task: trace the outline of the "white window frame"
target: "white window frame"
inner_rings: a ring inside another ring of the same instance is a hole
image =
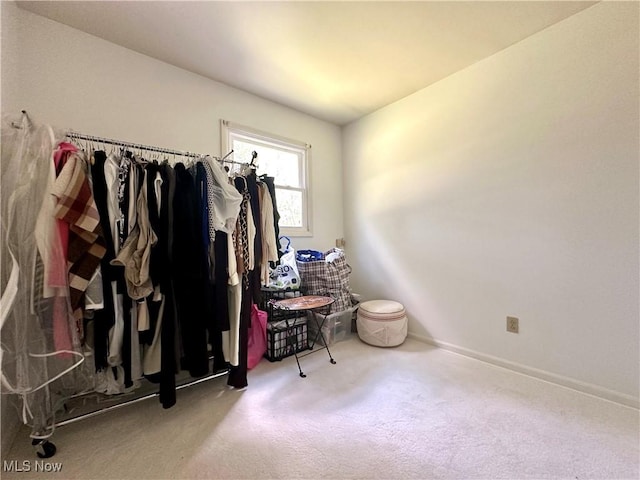
[[[231,149],[233,135],[246,137],[252,141],[271,147],[280,148],[294,153],[301,152],[300,165],[300,181],[301,187],[292,187],[278,184],[276,177],[275,182],[275,188],[302,192],[302,227],[280,227],[280,235],[295,237],[307,237],[312,236],[311,201],[311,187],[309,175],[309,165],[311,154],[311,145],[300,141],[294,140],[221,119],[220,123],[221,141],[221,157],[225,156]],[[252,159],[244,159],[234,158],[235,161],[248,162]],[[258,157],[257,161],[259,165],[260,158]]]

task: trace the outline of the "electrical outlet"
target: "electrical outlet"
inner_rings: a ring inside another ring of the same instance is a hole
[[[519,319],[516,317],[507,316],[506,329],[508,332],[515,333],[519,333]]]
[[[336,239],[336,247],[339,248],[344,248],[345,246],[345,239],[343,238],[338,238],[340,239]]]

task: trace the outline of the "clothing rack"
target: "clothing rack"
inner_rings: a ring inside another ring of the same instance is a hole
[[[106,145],[113,145],[121,148],[158,153],[187,158],[213,158],[219,162],[247,166],[255,168],[255,161],[258,154],[254,150],[250,163],[234,161],[227,158],[234,153],[233,149],[223,157],[202,154],[122,141],[105,137],[86,134],[70,130],[66,133],[66,137],[71,140],[79,140]],[[60,421],[55,421],[52,427],[52,434],[56,427],[63,426],[136,403],[159,396],[159,392],[155,392],[146,394],[141,392],[138,396],[133,396],[123,401],[118,401],[114,395],[115,403],[93,409],[87,412],[75,415],[71,413],[67,418],[63,417]],[[56,447],[48,438],[40,439],[33,439],[32,444],[39,458],[49,458],[55,455]],[[231,370],[227,369],[216,371],[203,377],[185,381],[175,386],[177,391],[197,384],[227,375]],[[25,120],[29,126],[32,122],[26,111],[22,109],[23,124]],[[13,128],[23,128],[21,124],[12,121]],[[70,398],[70,399],[86,396],[90,393],[84,393]]]
[[[159,391],[132,398],[80,414],[76,415],[72,415],[60,421],[54,423],[51,428],[51,434],[48,438],[38,439],[33,439],[31,444],[39,458],[50,458],[54,456],[57,449],[54,443],[50,439],[54,432],[55,428],[67,425],[136,403],[159,396]],[[201,383],[221,377],[229,373],[230,369],[224,369],[203,377],[186,382],[182,384],[176,385],[176,391]],[[69,400],[91,394],[96,392],[89,392],[77,395],[70,398]]]
[[[82,420],[126,406],[159,396],[159,392],[155,392],[132,398],[125,401],[117,403],[94,410],[89,412],[73,416],[73,415],[66,419],[54,423],[54,428],[67,425]],[[221,377],[229,373],[228,368],[205,376],[176,386],[176,391],[201,383]],[[92,394],[96,392],[88,392]]]
[[[242,165],[246,165],[246,163],[228,159],[228,158],[234,151],[233,149],[221,158],[216,156],[185,151],[176,150],[153,146],[122,141],[109,138],[85,134],[73,131],[69,131],[65,134],[69,139],[82,140],[95,143],[112,145],[124,148],[129,148],[135,150],[141,150],[188,158],[201,158],[210,157],[222,163],[228,163]],[[252,156],[251,165],[253,163],[258,153],[252,152],[256,155]],[[26,115],[25,111],[22,113]]]

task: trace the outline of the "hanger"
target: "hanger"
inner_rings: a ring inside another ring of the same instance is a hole
[[[228,157],[234,153],[234,151],[232,148],[226,155],[220,159],[220,162],[225,162],[225,161]]]
[[[12,127],[17,129],[21,129],[25,128],[25,123],[27,128],[33,127],[33,123],[32,123],[30,118],[27,113],[26,110],[21,110],[21,118],[19,122],[11,122]]]

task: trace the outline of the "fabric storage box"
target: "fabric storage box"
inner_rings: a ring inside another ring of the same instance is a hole
[[[327,315],[324,324],[322,324],[325,315],[318,313],[308,312],[308,318],[307,322],[308,328],[308,336],[309,342],[313,342],[317,334],[317,343],[320,345],[325,345],[325,338],[328,346],[349,338],[351,333],[352,319],[355,308],[338,312]],[[318,325],[322,325],[322,336],[318,335]]]
[[[371,345],[383,347],[390,347],[402,344],[405,340],[407,335],[408,321],[403,305],[397,302],[388,300],[373,300],[365,302],[359,304],[357,316],[357,332],[361,340]]]
[[[301,317],[288,320],[290,326],[287,326],[287,321],[283,320],[275,322],[269,322],[267,325],[267,350],[264,356],[271,362],[278,361],[301,351],[308,349],[308,340],[307,317]]]

